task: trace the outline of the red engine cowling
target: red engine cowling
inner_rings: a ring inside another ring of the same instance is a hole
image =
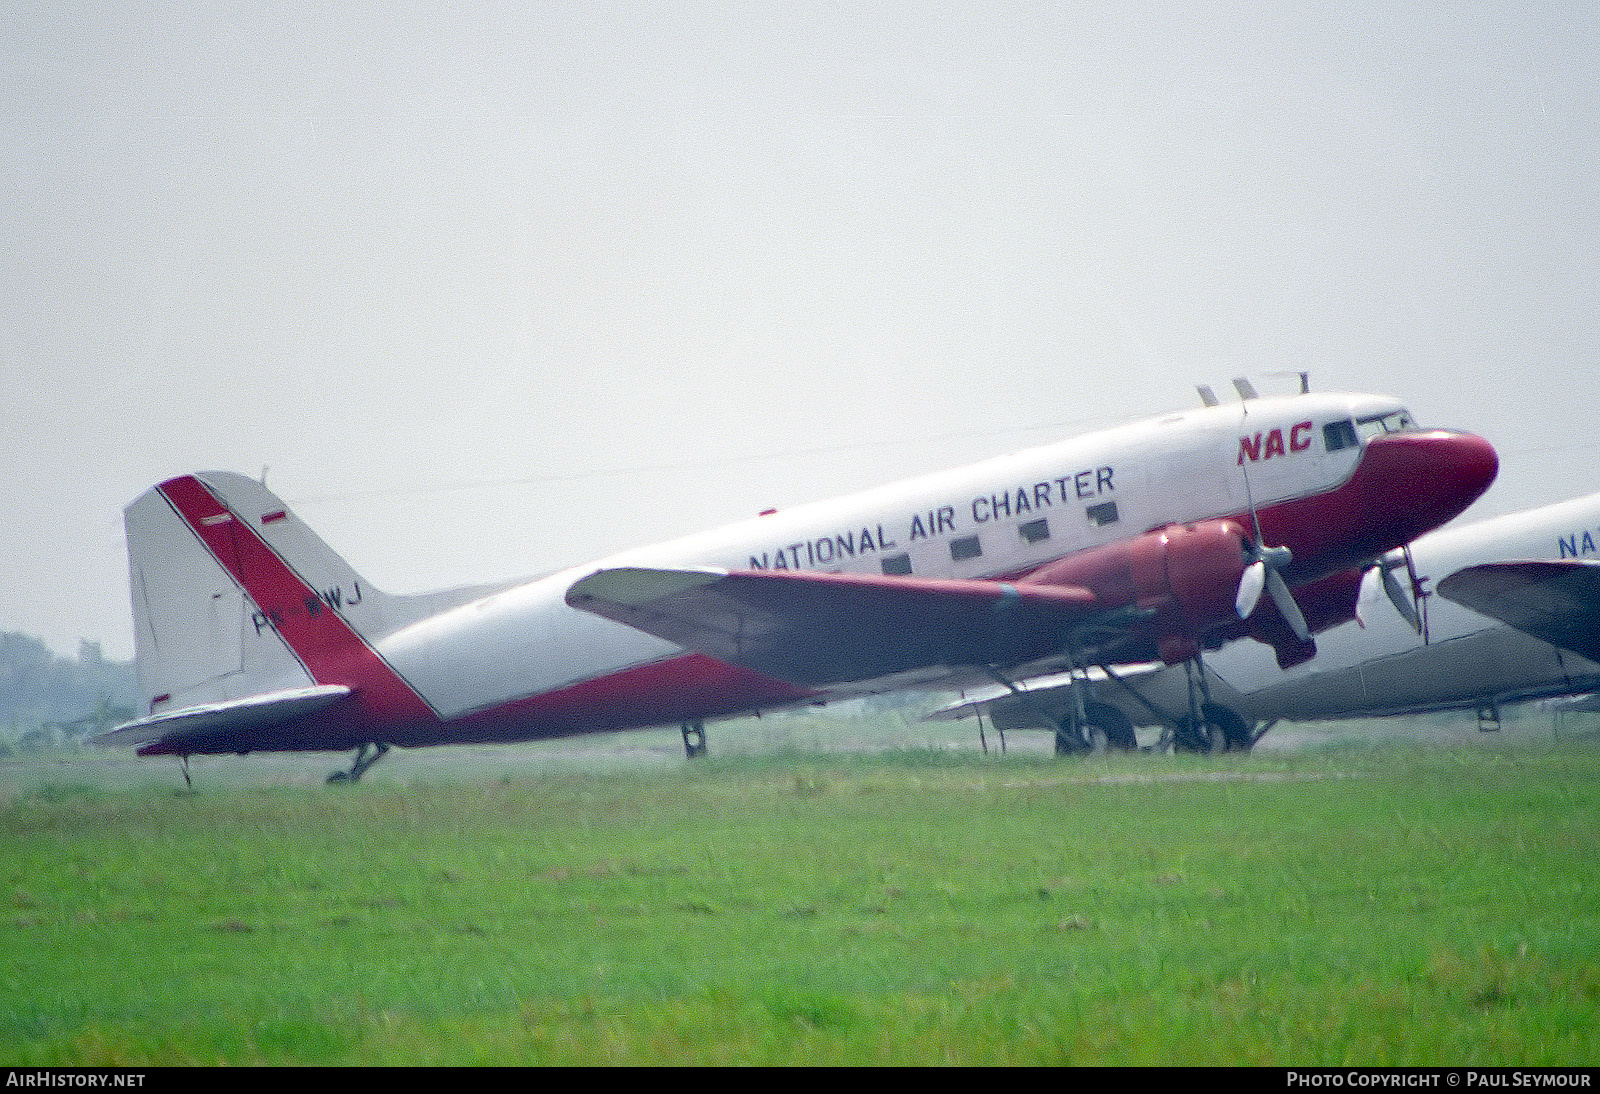
[[[1190,524],[1164,526],[1129,540],[1096,548],[1051,563],[1021,579],[1022,583],[1076,585],[1090,589],[1105,607],[1133,606],[1151,613],[1148,625],[1161,658],[1172,665],[1197,655],[1208,632],[1239,623],[1235,609],[1238,587],[1246,565],[1246,532],[1233,520],[1212,520]]]

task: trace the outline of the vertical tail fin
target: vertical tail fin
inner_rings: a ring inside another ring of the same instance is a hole
[[[373,643],[403,620],[394,618],[403,601],[378,592],[261,484],[236,473],[210,472],[170,479],[140,496],[125,511],[138,674],[147,714],[315,685],[337,684],[378,693],[389,706],[425,706],[375,653]]]

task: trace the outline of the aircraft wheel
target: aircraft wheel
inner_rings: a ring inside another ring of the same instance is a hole
[[[1207,703],[1202,706],[1202,722],[1197,727],[1188,716],[1179,720],[1174,742],[1180,750],[1213,755],[1231,750],[1246,751],[1252,746],[1251,733],[1241,717],[1229,708],[1220,704]]]
[[[1173,743],[1176,750],[1185,752],[1204,753],[1209,752],[1209,735],[1204,724],[1197,726],[1192,718],[1184,716],[1176,720]]]
[[[1222,748],[1231,751],[1249,751],[1253,743],[1253,735],[1241,716],[1231,709],[1220,704],[1208,703],[1202,707],[1207,721],[1213,728],[1213,737],[1221,738]],[[1213,751],[1217,750],[1213,744]]]
[[[1085,703],[1086,722],[1083,728],[1091,752],[1120,751],[1136,751],[1137,743],[1130,719],[1118,707],[1098,702]]]

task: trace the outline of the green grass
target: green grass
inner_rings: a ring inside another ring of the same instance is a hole
[[[304,778],[242,758],[196,765],[198,792],[187,795],[170,764],[67,761],[0,771],[0,1058],[12,1065],[621,1063],[1590,1064],[1600,1050],[1600,748],[1564,743],[1450,748],[1392,742],[1215,760],[1144,755],[1064,762],[1015,750],[1005,757],[923,750],[865,755],[807,753],[495,767],[497,752],[429,766],[408,752],[387,759],[358,787],[322,787],[325,758],[294,758]]]

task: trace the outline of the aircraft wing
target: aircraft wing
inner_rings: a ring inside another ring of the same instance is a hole
[[[802,687],[824,688],[902,675],[932,668],[1022,664],[1063,651],[1074,627],[1104,617],[1089,589],[1073,586],[1015,585],[1003,582],[788,571],[621,568],[600,570],[574,583],[565,596],[569,604],[720,659]]]
[[[1472,610],[1491,617],[1550,644],[1600,663],[1600,562],[1570,559],[1560,560],[1499,562],[1468,567],[1450,574],[1436,584],[1439,594]]]
[[[311,713],[351,694],[351,688],[340,685],[320,685],[255,695],[245,698],[191,706],[141,719],[115,727],[96,737],[95,743],[103,745],[145,745],[159,741],[164,746],[174,746],[186,741],[199,741],[223,732],[245,735],[240,740],[246,739],[249,733]]]

